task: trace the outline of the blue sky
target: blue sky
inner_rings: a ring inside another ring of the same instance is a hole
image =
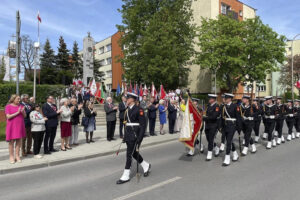
[[[77,40],[81,49],[83,37],[90,31],[95,40],[99,41],[115,33],[117,30],[115,25],[121,23],[121,14],[116,10],[122,6],[121,0],[1,0],[0,11],[0,55],[7,47],[8,41],[15,32],[15,13],[18,8],[20,11],[22,22],[21,33],[30,35],[33,40],[37,40],[37,12],[39,9],[42,22],[40,29],[41,41],[43,44],[48,37],[50,40],[53,48],[57,51],[58,36],[63,35],[70,50],[72,47],[73,41]],[[265,24],[269,24],[272,28],[280,34],[285,34],[288,38],[292,38],[295,34],[300,33],[300,5],[298,0],[240,0],[243,2],[257,9],[257,13],[262,19]]]

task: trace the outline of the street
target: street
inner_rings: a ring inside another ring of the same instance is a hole
[[[114,184],[121,177],[125,161],[125,154],[113,155],[46,168],[4,175],[0,176],[0,199],[6,200],[17,199],[29,200],[40,199],[81,199],[120,200],[128,199],[133,200],[142,199],[146,200],[155,199],[161,200],[170,199],[180,200],[207,199],[228,199],[233,200],[250,199],[298,199],[299,177],[300,160],[297,158],[300,152],[300,140],[296,139],[281,145],[271,150],[266,150],[264,146],[259,144],[257,153],[242,157],[235,163],[231,162],[230,167],[221,167],[224,153],[209,162],[205,162],[206,154],[197,154],[191,158],[185,157],[185,148],[180,142],[176,141],[140,149],[144,159],[152,163],[152,172],[148,178],[141,176],[139,184],[135,175],[136,164],[134,160],[132,168],[131,181],[123,185]],[[234,143],[238,144],[237,137]]]

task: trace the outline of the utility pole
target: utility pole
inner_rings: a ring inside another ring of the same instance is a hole
[[[20,14],[18,10],[16,13],[16,94],[19,95],[19,78],[20,62],[20,53],[21,49],[20,38],[20,25],[21,27]]]

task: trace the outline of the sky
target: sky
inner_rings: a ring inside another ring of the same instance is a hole
[[[20,10],[21,20],[22,20],[21,35],[29,35],[33,40],[37,41],[37,13],[39,9],[42,20],[40,27],[40,33],[41,43],[44,43],[47,38],[50,40],[53,50],[57,50],[58,41],[60,34],[64,37],[68,48],[71,49],[74,41],[78,41],[80,49],[82,48],[82,41],[89,31],[96,42],[108,37],[117,31],[116,24],[121,24],[121,14],[116,10],[122,6],[122,0],[1,0],[0,9],[0,55],[6,50],[8,44],[8,40],[12,39],[12,35],[15,34],[16,21],[15,23],[16,10]],[[286,36],[290,39],[298,33],[300,33],[300,0],[240,0],[243,2],[257,9],[257,13],[265,24],[267,24],[277,32]]]

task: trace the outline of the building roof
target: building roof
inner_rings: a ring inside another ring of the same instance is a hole
[[[242,2],[242,1],[236,0],[239,2],[251,8],[256,11],[257,11],[257,9],[249,5]]]

